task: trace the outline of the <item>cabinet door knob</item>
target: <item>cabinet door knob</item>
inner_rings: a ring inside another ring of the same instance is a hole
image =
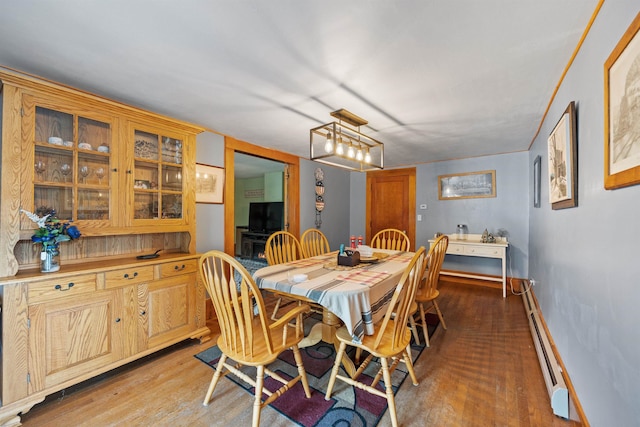
[[[137,278],[138,273],[136,272],[135,271],[131,277],[128,273],[125,273],[123,277],[126,279],[130,280],[135,278],[136,276]]]
[[[146,311],[144,310],[140,312],[140,315],[144,316],[145,314],[146,316]]]
[[[117,168],[113,168],[112,170],[113,172],[117,172],[119,170]]]
[[[120,319],[119,317],[115,319],[115,322],[118,323],[121,321],[121,317]]]
[[[55,285],[55,289],[61,291],[67,291],[71,289],[74,285],[74,283],[73,282],[69,282],[69,283],[65,285],[65,287],[59,284]]]
[[[127,170],[126,173],[128,174],[132,174],[132,170]]]

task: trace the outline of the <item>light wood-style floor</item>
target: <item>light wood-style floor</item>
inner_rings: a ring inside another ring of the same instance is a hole
[[[416,388],[406,380],[396,395],[400,425],[407,426],[548,426],[574,427],[580,424],[559,418],[553,415],[524,312],[520,296],[510,295],[503,300],[500,290],[456,283],[444,283],[441,287],[440,305],[443,310],[448,329],[438,328],[431,341],[431,347],[423,352],[414,367],[420,383]],[[238,426],[250,425],[253,399],[227,379],[221,380],[208,407],[201,404],[214,371],[192,356],[210,346],[210,344],[185,343],[74,388],[52,396],[22,417],[24,426]],[[261,421],[262,426],[288,426],[292,423],[271,408],[264,408]],[[379,426],[391,425],[387,413]]]

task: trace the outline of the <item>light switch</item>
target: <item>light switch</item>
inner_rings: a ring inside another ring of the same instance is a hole
[[[417,215],[417,220],[418,222],[422,221],[422,215],[420,214]]]

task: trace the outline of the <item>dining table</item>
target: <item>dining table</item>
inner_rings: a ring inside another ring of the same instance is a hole
[[[300,345],[302,347],[312,345],[321,340],[335,345],[335,331],[343,324],[351,334],[354,342],[359,342],[365,334],[374,335],[374,324],[382,319],[402,274],[415,253],[402,251],[375,249],[373,255],[355,266],[338,265],[338,251],[312,257],[264,267],[256,271],[253,276],[259,288],[288,296],[292,298],[314,303],[322,307],[323,314],[322,321],[317,323]],[[347,372],[354,370],[353,363],[342,358]]]

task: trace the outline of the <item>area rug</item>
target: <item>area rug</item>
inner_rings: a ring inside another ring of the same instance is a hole
[[[311,399],[306,398],[300,382],[270,405],[296,424],[303,427],[316,427],[346,425],[353,426],[376,426],[387,411],[387,400],[336,380],[330,401],[324,399],[336,353],[334,346],[321,342],[313,346],[301,349],[301,353],[311,389]],[[288,350],[281,354],[277,361],[268,367],[289,380],[298,374],[292,351]],[[194,356],[215,369],[220,356],[220,351],[216,345]],[[392,375],[394,394],[408,376],[405,365],[401,362]],[[360,377],[361,381],[370,384],[381,365],[375,358]],[[414,363],[421,363],[417,360],[425,348],[421,328],[418,327],[421,345],[415,345],[412,338],[411,350]],[[253,387],[232,375],[223,377],[230,380],[253,396]],[[430,337],[439,325],[437,315],[428,314],[427,320]],[[266,377],[264,386],[271,390],[278,389],[279,382]],[[311,315],[305,322],[305,331],[320,319]],[[255,377],[255,368],[247,367],[242,369],[251,376]],[[383,386],[379,383],[376,387],[383,391]],[[211,405],[215,405],[215,390]]]

